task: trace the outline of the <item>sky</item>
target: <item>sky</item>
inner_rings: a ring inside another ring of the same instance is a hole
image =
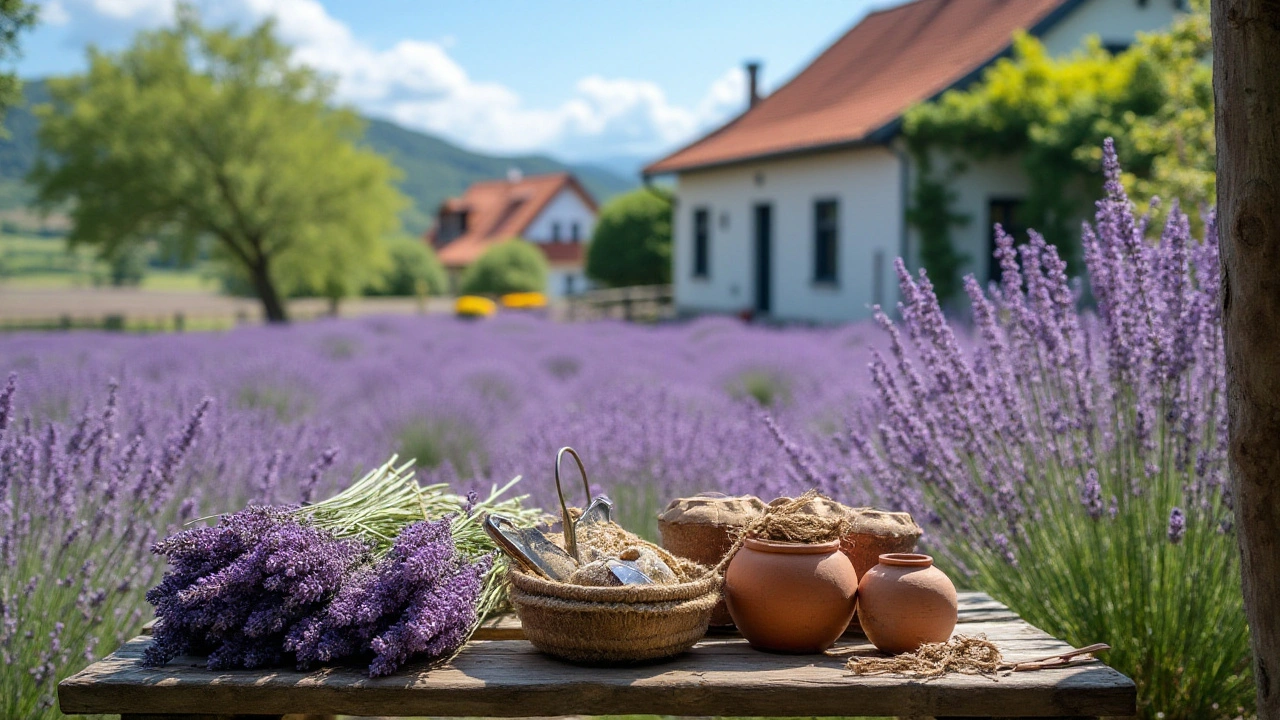
[[[898,4],[903,0],[683,0],[614,1],[522,0],[197,0],[206,22],[246,27],[273,16],[281,37],[295,48],[295,58],[337,78],[337,101],[412,129],[431,132],[468,148],[494,154],[541,152],[568,160],[619,164],[655,158],[721,124],[743,109],[747,92],[743,61],[761,60],[765,92],[783,83],[869,11]],[[22,39],[23,55],[15,64],[21,77],[34,78],[82,71],[88,44],[109,51],[123,49],[138,30],[172,23],[175,0],[41,0],[42,24]]]

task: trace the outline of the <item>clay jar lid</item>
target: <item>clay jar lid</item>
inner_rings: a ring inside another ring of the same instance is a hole
[[[744,539],[744,547],[755,551],[780,554],[825,554],[838,551],[840,547],[840,539],[817,543],[805,543],[778,541],[749,537]]]
[[[761,500],[753,496],[733,497],[709,493],[701,495],[673,500],[659,516],[659,520],[665,523],[720,526],[725,527],[741,527],[760,514],[766,506]]]

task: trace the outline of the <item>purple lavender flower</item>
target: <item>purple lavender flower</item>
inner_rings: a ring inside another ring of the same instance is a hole
[[[1186,527],[1186,519],[1182,510],[1176,507],[1170,511],[1167,534],[1169,541],[1174,544],[1180,543],[1185,533]]]
[[[146,594],[161,621],[143,658],[147,665],[162,665],[177,655],[187,653],[208,653],[208,667],[215,669],[277,664],[283,657],[285,635],[293,624],[320,608],[339,589],[352,569],[366,557],[367,550],[357,541],[335,539],[331,534],[303,525],[283,508],[253,507],[222,518],[217,526],[186,530],[157,543],[152,552],[168,557],[171,566],[161,583]]]
[[[472,562],[458,554],[450,530],[452,516],[437,521],[416,523],[405,528],[386,557],[372,567],[359,570],[323,609],[300,622],[289,631],[284,647],[295,653],[299,669],[352,656],[373,655],[369,670],[371,676],[388,675],[414,656],[430,659],[448,658],[462,645],[477,619],[477,610],[484,577],[493,565],[490,556]]]

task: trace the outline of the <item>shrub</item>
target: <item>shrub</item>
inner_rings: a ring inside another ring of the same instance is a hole
[[[484,252],[463,274],[460,290],[467,294],[496,295],[521,292],[541,292],[546,289],[548,268],[546,258],[534,244],[517,239],[511,239],[495,245]]]
[[[671,282],[672,242],[672,202],[668,195],[658,189],[642,188],[613,199],[605,205],[599,216],[587,254],[585,270],[588,276],[605,285],[614,287],[638,285],[665,284]]]
[[[422,240],[402,235],[389,237],[385,242],[390,261],[388,268],[379,279],[364,291],[364,295],[379,296],[435,296],[445,294],[449,288],[445,271],[432,249]]]
[[[1004,601],[1027,620],[1076,645],[1105,641],[1113,647],[1107,661],[1136,680],[1140,714],[1151,719],[1227,717],[1252,713],[1254,694],[1226,472],[1225,392],[1216,232],[1210,216],[1203,242],[1193,242],[1187,217],[1174,204],[1159,239],[1145,237],[1146,219],[1135,219],[1110,140],[1105,144],[1106,197],[1099,202],[1095,224],[1084,229],[1083,248],[1098,311],[1082,312],[1062,258],[1038,233],[1015,251],[1011,237],[997,231],[1002,281],[986,294],[971,275],[965,283],[977,332],[972,342],[962,342],[944,317],[926,273],[913,280],[899,260],[902,327],[879,315],[890,336],[893,364],[878,356],[871,369],[884,412],[875,430],[854,435],[855,454],[884,496],[926,521],[929,542],[959,575]]]

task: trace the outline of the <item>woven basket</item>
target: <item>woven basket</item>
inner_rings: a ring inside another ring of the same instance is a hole
[[[610,587],[589,587],[547,581],[513,568],[509,573],[511,583],[510,600],[521,620],[525,637],[542,652],[570,662],[597,664],[626,664],[666,658],[688,650],[706,634],[712,610],[719,599],[721,578],[713,574],[680,584]]]

